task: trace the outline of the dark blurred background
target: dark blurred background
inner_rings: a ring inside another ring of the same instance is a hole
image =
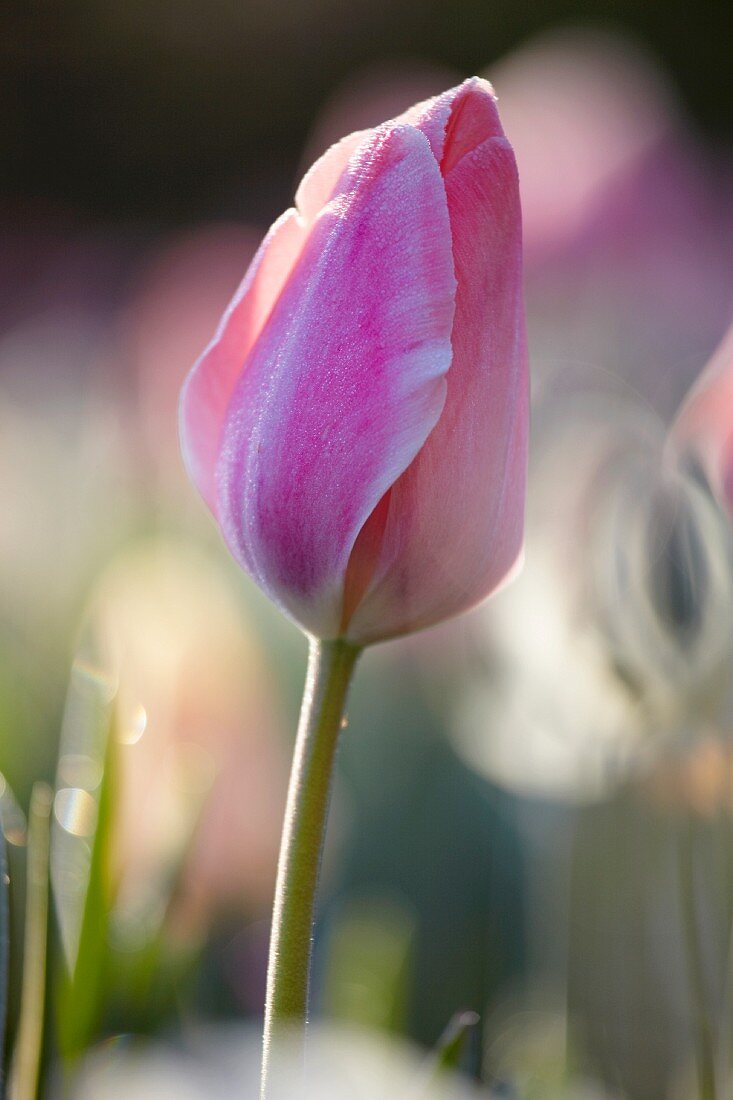
[[[240,217],[268,223],[288,201],[307,130],[334,88],[361,67],[424,62],[448,66],[463,74],[479,71],[538,32],[567,23],[622,30],[650,49],[671,75],[691,116],[708,137],[721,140],[730,138],[730,6],[722,0],[703,0],[693,8],[680,0],[350,0],[219,0],[205,4],[190,0],[5,0],[0,25],[0,133],[3,193],[21,208],[31,201],[79,218],[123,220],[141,225],[169,225],[207,217]]]

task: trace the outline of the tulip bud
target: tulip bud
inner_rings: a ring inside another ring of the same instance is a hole
[[[515,156],[503,133],[490,84],[475,78],[379,127],[351,135],[330,149],[305,175],[291,208],[271,228],[226,313],[216,335],[185,383],[181,401],[181,440],[188,471],[217,519],[234,556],[268,595],[310,635],[363,645],[424,627],[467,609],[501,585],[516,564],[522,544],[528,420],[528,379],[521,272],[521,224]]]

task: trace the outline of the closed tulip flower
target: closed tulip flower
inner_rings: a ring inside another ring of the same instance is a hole
[[[293,207],[269,231],[211,343],[190,374],[181,399],[181,439],[188,470],[217,519],[234,556],[269,596],[309,634],[326,639],[341,637],[359,646],[429,625],[468,608],[497,588],[518,559],[522,538],[527,436],[527,367],[521,274],[521,225],[515,157],[501,127],[491,85],[477,77],[377,128],[352,134],[330,149],[304,176]]]
[[[395,121],[346,137],[314,164],[299,186],[295,204],[270,229],[212,341],[186,382],[181,401],[182,445],[189,472],[218,521],[234,556],[268,595],[311,636],[309,669],[288,794],[273,918],[264,1035],[262,1098],[273,1096],[272,1041],[285,1025],[304,1027],[316,888],[334,754],[351,674],[361,647],[438,622],[471,606],[496,589],[512,570],[521,550],[526,471],[528,382],[521,274],[521,221],[515,158],[503,133],[490,84],[476,79],[411,109]]]

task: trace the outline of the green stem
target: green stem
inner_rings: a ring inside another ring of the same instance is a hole
[[[696,899],[695,858],[695,832],[693,818],[689,815],[682,825],[679,847],[680,894],[683,931],[685,938],[692,1004],[693,1030],[697,1052],[697,1063],[699,1100],[716,1100],[717,1092],[716,1084],[715,1043],[711,1021],[707,1006],[704,971]]]
[[[272,1087],[272,1044],[280,1034],[286,1034],[296,1042],[302,1042],[305,1034],[315,901],[328,808],[334,758],[350,680],[360,650],[342,640],[320,642],[311,640],[307,676],[291,772],[279,858],[271,934],[265,1013],[261,1098],[268,1100]]]
[[[29,821],[26,898],[26,914],[22,984],[19,1022],[10,1071],[8,1092],[9,1100],[35,1100],[37,1093],[43,1031],[46,970],[48,909],[49,841],[50,814],[53,796],[49,785],[39,782],[34,785],[31,797]]]

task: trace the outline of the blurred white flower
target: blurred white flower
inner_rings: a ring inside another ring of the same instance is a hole
[[[13,519],[0,525],[0,590],[6,617],[38,644],[54,628],[65,626],[95,561],[112,546],[133,512],[129,466],[121,424],[104,390],[93,390],[80,398],[78,384],[68,377],[48,385],[44,379],[38,383],[49,403],[12,392],[0,382],[0,498],[5,515]],[[0,344],[0,360],[37,376],[40,362],[45,365],[57,346],[70,346],[82,336],[75,330],[38,328]]]
[[[224,1031],[200,1033],[183,1048],[112,1046],[90,1055],[76,1082],[72,1094],[74,1100],[173,1100],[228,1100],[237,1096],[249,1099],[258,1095],[260,1055],[259,1036],[234,1028]],[[302,1060],[284,1044],[278,1054],[278,1072],[272,1100],[413,1100],[490,1100],[490,1093],[448,1073],[438,1081],[429,1073],[427,1055],[379,1035],[350,1029],[310,1028],[304,1074]]]
[[[518,580],[469,622],[478,651],[454,725],[457,746],[472,766],[512,789],[574,800],[598,797],[657,752],[664,739],[684,735],[720,705],[731,644],[732,583],[729,541],[724,519],[705,491],[680,471],[662,464],[662,432],[642,406],[613,390],[591,393],[572,382],[569,389],[554,388],[537,410],[533,476],[530,480],[525,570]]]

